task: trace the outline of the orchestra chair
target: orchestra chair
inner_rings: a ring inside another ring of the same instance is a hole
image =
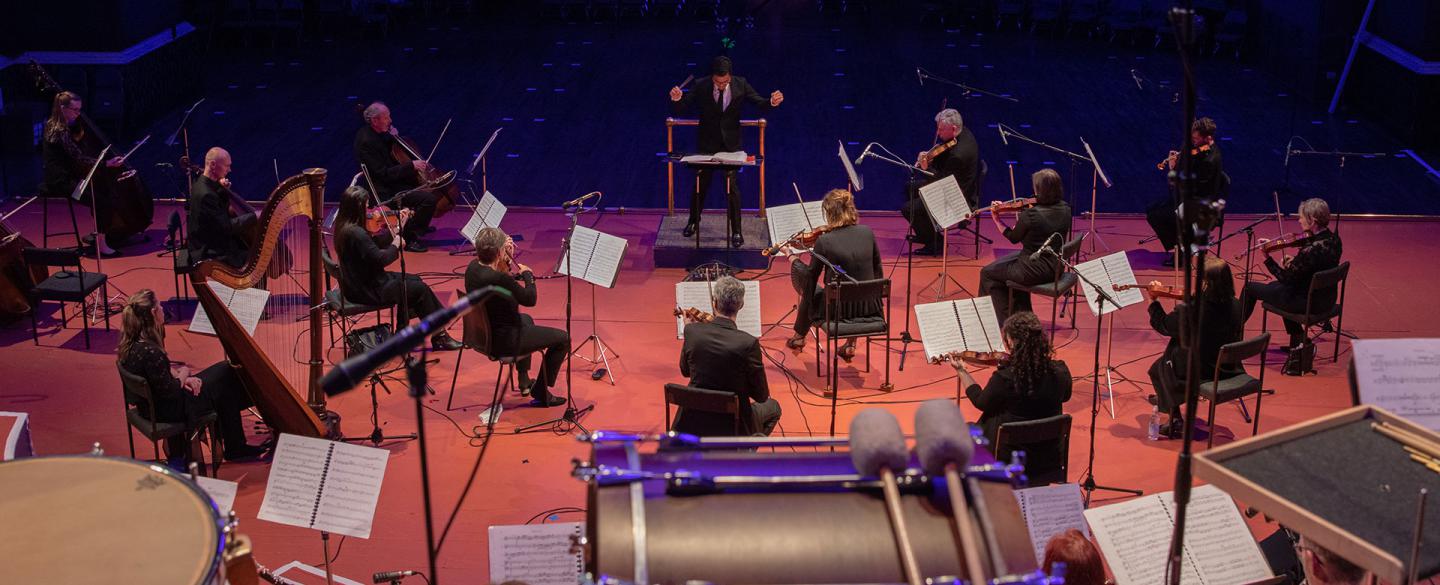
[[[188,275],[193,271],[194,266],[188,246],[181,245],[172,247],[172,268],[175,290],[175,297],[189,301],[189,280]],[[181,285],[183,280],[185,284]]]
[[[74,199],[67,194],[61,194],[47,193],[42,190],[42,197],[44,201],[42,207],[42,245],[48,246],[49,237],[56,236],[73,235],[75,239],[75,248],[82,248],[83,244],[76,217]],[[63,198],[66,203],[72,227],[71,232],[50,232],[49,225],[49,215],[50,199]]]
[[[824,351],[829,352],[833,363],[838,357],[837,352],[843,340],[864,338],[866,342],[865,373],[870,371],[871,342],[874,337],[883,337],[885,341],[885,387],[889,388],[890,360],[890,343],[891,281],[883,278],[856,282],[842,281],[825,285],[823,294],[824,310],[823,319],[812,327],[818,349],[816,355],[817,376],[827,375],[821,368],[820,354]],[[879,315],[867,315],[873,308],[883,305],[883,312]],[[824,347],[820,345],[822,329],[826,336]],[[838,368],[838,364],[832,363],[832,369]]]
[[[1062,296],[1069,296],[1071,319],[1070,329],[1076,329],[1076,315],[1079,311],[1075,306],[1075,288],[1078,283],[1078,278],[1075,274],[1064,269],[1063,264],[1057,266],[1056,279],[1052,282],[1033,285],[1025,285],[1012,281],[1006,281],[1010,306],[1014,307],[1014,301],[1017,294],[1036,295],[1052,298],[1052,314],[1050,322],[1050,342],[1053,347],[1058,317],[1063,315],[1059,313]],[[1088,233],[1087,232],[1063,244],[1059,254],[1073,264]]]
[[[1210,431],[1207,443],[1207,449],[1213,446],[1216,408],[1219,403],[1236,401],[1244,419],[1252,424],[1252,436],[1258,434],[1261,404],[1264,395],[1263,380],[1265,372],[1266,352],[1271,337],[1268,332],[1255,337],[1223,345],[1217,357],[1216,366],[1210,381],[1200,382],[1197,386],[1198,396],[1209,402],[1208,417]],[[1245,372],[1224,379],[1219,378],[1225,366],[1238,366],[1243,368],[1243,361],[1260,355],[1259,379],[1255,378]],[[1256,410],[1252,420],[1245,407],[1244,398],[1252,394],[1256,396]],[[1162,367],[1174,369],[1168,359]]]
[[[365,315],[374,313],[377,325],[385,323],[380,316],[382,311],[389,310],[393,333],[397,304],[379,305],[371,305],[354,302],[345,298],[338,285],[332,286],[332,281],[338,282],[342,269],[330,254],[329,249],[322,249],[321,256],[326,276],[325,309],[329,318],[327,322],[331,339],[330,348],[335,346],[334,326],[338,320],[340,327],[342,344],[345,344],[346,355],[349,355],[348,336],[352,328]]]
[[[1342,333],[1344,299],[1350,262],[1346,261],[1333,268],[1317,272],[1313,275],[1307,293],[1306,308],[1303,313],[1295,313],[1287,311],[1269,302],[1262,302],[1262,331],[1268,331],[1268,314],[1273,313],[1283,318],[1297,322],[1308,331],[1311,326],[1322,325],[1322,335],[1328,328],[1328,321],[1336,318],[1334,351],[1332,357],[1332,362],[1338,362],[1340,338],[1346,334]],[[1316,297],[1317,293],[1338,287],[1337,296],[1333,307],[1321,310],[1316,308]]]
[[[80,312],[87,350],[91,347],[89,321],[85,316],[83,308],[87,297],[99,288],[102,292],[101,297],[102,308],[108,299],[107,275],[96,272],[86,272],[81,264],[79,251],[74,249],[57,249],[28,247],[21,251],[25,264],[31,267],[56,267],[61,268],[39,283],[29,292],[31,308],[32,334],[34,342],[38,346],[38,331],[37,316],[40,301],[57,301],[61,303],[61,329],[65,327],[66,318],[64,304],[68,302],[79,303],[82,308]],[[110,311],[102,309],[105,313],[106,330],[111,330]]]
[[[749,425],[742,420],[739,395],[731,392],[711,390],[675,383],[666,383],[664,389],[665,429],[670,431],[703,437],[710,436],[744,436],[752,433],[748,431]],[[677,407],[672,427],[671,405]],[[698,418],[693,415],[707,412],[711,417]],[[723,423],[726,418],[730,423],[728,433]],[[690,415],[682,418],[686,412]]]
[[[994,451],[997,461],[1004,462],[1010,461],[1014,452],[1021,451],[1025,452],[1025,473],[1030,487],[1066,482],[1068,478],[1068,462],[1072,417],[1068,413],[1032,420],[1002,423],[997,432]]]
[[[136,457],[133,433],[138,430],[142,435],[151,440],[156,463],[164,463],[160,455],[159,441],[183,434],[203,473],[205,466],[202,450],[193,448],[197,439],[203,445],[207,436],[211,454],[211,477],[216,477],[220,466],[222,449],[219,443],[217,424],[218,414],[211,412],[201,417],[193,428],[184,422],[158,422],[155,407],[156,402],[149,384],[145,379],[126,370],[117,359],[116,365],[122,384],[126,418],[128,423],[127,434],[131,459]],[[143,412],[138,404],[142,401],[148,405],[147,412]]]
[[[527,355],[509,356],[496,355],[492,348],[491,337],[492,329],[483,302],[480,306],[464,314],[462,321],[462,340],[463,346],[456,356],[456,362],[446,408],[448,412],[453,409],[453,400],[461,362],[467,348],[486,356],[490,361],[499,363],[492,401],[489,408],[494,408],[502,399],[504,390],[516,389],[515,378],[517,363]],[[457,291],[457,298],[465,297],[465,293]]]

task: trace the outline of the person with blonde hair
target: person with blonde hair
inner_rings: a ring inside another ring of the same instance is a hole
[[[1004,225],[999,213],[989,214],[996,228],[1009,242],[1023,244],[1020,251],[998,258],[981,269],[979,285],[980,294],[990,296],[999,322],[1004,322],[1012,311],[1031,311],[1030,294],[1022,292],[1015,294],[1016,307],[1010,307],[1011,292],[1006,282],[1028,285],[1042,284],[1056,280],[1061,264],[1055,255],[1046,253],[1036,254],[1048,241],[1057,253],[1070,232],[1072,219],[1071,208],[1063,199],[1063,184],[1059,174],[1052,169],[1045,168],[1031,175],[1037,205],[1019,211],[1014,227]]]
[[[86,152],[76,140],[76,127],[82,115],[83,101],[78,95],[66,90],[56,94],[52,101],[51,114],[43,126],[42,141],[43,180],[42,188],[46,195],[53,197],[68,197],[96,164],[96,155]],[[106,231],[110,228],[114,213],[114,206],[102,189],[98,194],[94,188],[82,191],[80,203],[93,206],[96,224],[95,245],[103,256],[113,256],[119,253],[106,244]],[[117,154],[104,161],[103,166],[113,170],[124,165],[124,158]]]
[[[1264,301],[1288,312],[1301,313],[1306,310],[1311,281],[1316,273],[1336,267],[1341,263],[1342,247],[1340,237],[1328,228],[1331,214],[1327,202],[1317,197],[1301,202],[1298,209],[1299,222],[1303,233],[1295,243],[1298,249],[1293,256],[1286,255],[1278,262],[1271,255],[1272,251],[1266,249],[1264,265],[1274,278],[1271,282],[1252,281],[1245,285],[1240,298],[1245,312],[1241,322],[1248,321],[1258,302]],[[1309,370],[1314,354],[1314,346],[1308,338],[1305,328],[1295,321],[1283,319],[1289,338],[1286,348],[1290,355],[1282,368],[1282,374],[1298,376]],[[1332,308],[1337,301],[1338,291],[1336,287],[1317,291],[1310,311],[1321,312]],[[1269,240],[1261,239],[1258,243],[1265,244]]]
[[[821,203],[827,220],[826,231],[815,240],[811,261],[807,264],[795,257],[791,262],[792,279],[799,295],[793,336],[786,342],[787,347],[797,351],[803,348],[810,329],[825,318],[823,287],[815,286],[823,273],[824,283],[834,282],[837,277],[847,280],[865,281],[884,277],[880,256],[873,231],[869,227],[859,224],[859,215],[855,207],[853,195],[848,190],[836,189],[828,192]],[[838,352],[839,357],[849,362],[855,355],[855,340],[851,339]],[[849,277],[841,276],[815,256],[822,257],[841,269]],[[877,304],[873,309],[873,316],[879,316],[884,308]],[[797,250],[787,245],[782,253],[796,254]],[[850,314],[845,316],[848,320],[869,315]]]

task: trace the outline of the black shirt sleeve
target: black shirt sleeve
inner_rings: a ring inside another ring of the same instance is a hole
[[[980,384],[972,384],[966,390],[966,395],[974,406],[983,413],[989,413],[1001,411],[1014,394],[1010,377],[997,370],[988,381],[982,391]]]
[[[749,394],[751,400],[755,402],[764,402],[770,398],[770,393],[764,365],[762,350],[758,339],[754,339],[746,355],[746,363]]]
[[[412,162],[399,162],[392,154],[385,139],[367,128],[362,128],[362,132],[358,134],[354,146],[357,161],[364,166],[376,181],[388,184],[419,180]]]

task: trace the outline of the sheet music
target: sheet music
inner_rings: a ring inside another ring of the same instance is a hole
[[[237,321],[253,336],[264,311],[271,294],[269,291],[255,287],[237,290],[213,280],[207,282],[224,306],[228,308]],[[195,313],[188,328],[190,332],[212,335],[217,334],[202,305],[197,305]]]
[[[1093,532],[1095,540],[1118,585],[1153,585],[1164,582],[1169,545],[1173,524],[1167,511],[1160,504],[1159,494],[1086,510],[1084,516]],[[1189,563],[1184,563],[1181,583],[1188,585],[1197,585],[1201,582]],[[1164,497],[1171,497],[1174,492],[1164,492]]]
[[[712,154],[698,154],[688,155],[681,158],[680,162],[688,164],[712,165],[744,165],[748,164],[748,154],[744,151],[735,151],[733,152],[719,152]]]
[[[766,211],[766,217],[771,243],[776,244],[782,243],[797,233],[827,224],[823,209],[822,201],[799,203],[769,207]]]
[[[1045,546],[1051,538],[1070,529],[1080,530],[1088,539],[1090,533],[1084,517],[1084,506],[1079,484],[1066,483],[1018,490],[1015,493],[1031,537],[1036,556],[1037,562],[1043,562]]]
[[[282,433],[274,456],[264,499],[257,517],[269,521],[368,539],[389,453],[385,450]]]
[[[760,288],[758,280],[741,281],[745,289],[743,306],[736,316],[736,325],[738,329],[757,337],[761,337],[762,327],[760,312]],[[676,282],[676,307],[682,309],[694,307],[703,311],[713,313],[712,297],[714,285],[713,281]],[[684,339],[683,332],[685,324],[683,317],[676,317],[677,325],[677,339]]]
[[[1108,314],[1121,308],[1142,302],[1145,296],[1139,289],[1130,289],[1122,291],[1114,291],[1113,284],[1138,284],[1135,275],[1125,252],[1121,251],[1076,265],[1076,269],[1086,278],[1104,290],[1119,306],[1114,305],[1109,299],[1105,301],[1104,314]],[[1077,286],[1083,291],[1084,297],[1092,313],[1098,316],[1099,299],[1093,289],[1082,280]]]
[[[284,565],[277,570],[272,571],[272,575],[303,585],[325,585],[325,572],[321,569],[296,560]],[[332,570],[333,583],[340,585],[363,585],[358,582],[336,574]]]
[[[519,581],[534,585],[574,585],[579,581],[583,566],[582,550],[577,543],[578,538],[583,537],[586,528],[582,522],[520,525],[497,525],[489,527],[489,573],[491,582]]]
[[[957,179],[952,175],[920,187],[920,196],[933,221],[943,230],[954,226],[971,215],[971,210]]]
[[[1360,403],[1378,406],[1432,430],[1440,431],[1440,338],[1412,338],[1408,339],[1369,339],[1352,341],[1355,376]]]
[[[854,192],[863,191],[863,182],[861,178],[858,174],[848,155],[844,141],[837,141],[839,145],[838,155],[845,170],[847,178]]]
[[[980,297],[914,305],[914,308],[927,359],[958,351],[974,351],[981,352],[1006,351],[998,321],[995,314],[992,301],[989,297]]]
[[[500,203],[494,195],[487,190],[482,197],[471,216],[460,232],[467,242],[474,242],[480,230],[486,227],[499,227],[508,209],[504,204]]]
[[[573,231],[568,252],[561,260],[557,272],[561,274],[572,274],[579,279],[607,288],[613,287],[622,260],[628,243],[626,239],[576,225]]]
[[[1273,576],[1268,565],[1230,496],[1211,484],[1193,488],[1187,513],[1185,555],[1182,561],[1182,585],[1219,585],[1260,581]],[[1144,585],[1163,582],[1174,515],[1174,492],[1164,492],[1122,503],[1086,510],[1084,514],[1094,532],[1097,544],[1116,578],[1117,585]]]
[[[1202,580],[1205,584],[1250,583],[1273,577],[1268,564],[1230,496],[1211,484],[1193,488],[1187,511],[1185,547],[1187,552],[1186,561],[1193,561],[1198,565]],[[1159,501],[1174,515],[1173,497]]]
[[[236,497],[239,483],[205,476],[197,476],[196,482],[209,496],[214,502],[222,518],[228,517],[229,513],[233,508],[233,503]]]

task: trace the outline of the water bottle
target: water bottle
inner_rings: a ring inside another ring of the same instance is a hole
[[[1147,436],[1149,441],[1158,441],[1160,436],[1159,429],[1160,426],[1158,406],[1154,406],[1152,412],[1148,426],[1148,431]]]

